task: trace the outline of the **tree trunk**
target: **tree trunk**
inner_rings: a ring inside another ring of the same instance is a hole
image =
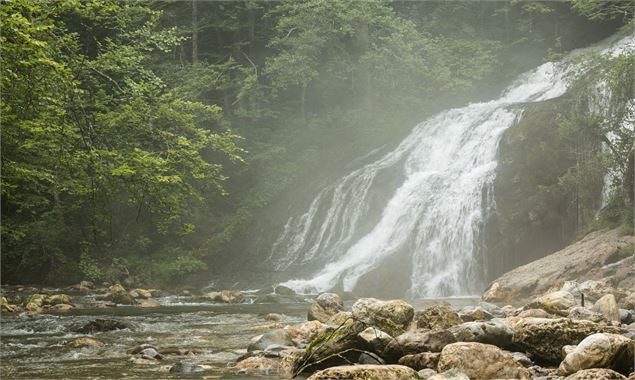
[[[192,64],[196,64],[198,61],[198,16],[197,0],[192,0],[192,26],[191,24],[192,30]]]

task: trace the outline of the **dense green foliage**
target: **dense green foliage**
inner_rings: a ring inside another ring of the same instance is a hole
[[[633,16],[625,1],[607,5],[600,1],[401,2],[322,0],[284,2],[150,1],[8,0],[0,5],[2,24],[2,276],[4,282],[71,282],[83,278],[153,283],[183,279],[182,275],[206,268],[206,259],[227,251],[233,241],[240,240],[258,213],[293,185],[318,186],[318,176],[337,175],[342,163],[378,146],[395,142],[415,121],[436,110],[495,93],[509,78],[541,61],[609,35]],[[617,79],[633,66],[626,61],[605,74]],[[629,141],[616,140],[614,159],[623,160]],[[633,91],[615,87],[615,108]]]

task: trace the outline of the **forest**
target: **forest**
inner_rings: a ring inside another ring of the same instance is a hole
[[[459,1],[443,2],[311,0],[294,2],[222,1],[9,0],[1,3],[2,136],[2,283],[72,284],[81,281],[124,281],[129,285],[179,284],[190,274],[203,273],[219,258],[234,254],[266,208],[296,187],[311,192],[321,179],[341,175],[342,166],[383,145],[394,146],[418,121],[439,111],[495,96],[517,75],[544,62],[558,59],[572,49],[587,46],[624,28],[632,28],[632,1]],[[569,112],[558,121],[565,138],[581,147],[554,187],[566,198],[573,193],[579,215],[574,236],[610,225],[632,230],[633,183],[633,135],[622,121],[633,120],[633,109],[625,105],[633,96],[633,55],[613,59],[606,58],[574,85],[580,96],[571,95]],[[606,124],[575,110],[585,108],[584,95],[594,78],[603,78],[616,96],[611,99],[612,120]],[[597,200],[583,194],[589,177],[609,170],[616,172],[609,203],[598,218],[590,217]]]

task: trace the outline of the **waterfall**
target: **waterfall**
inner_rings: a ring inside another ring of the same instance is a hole
[[[445,111],[418,124],[396,148],[375,161],[355,170],[319,192],[303,214],[290,217],[271,250],[271,259],[279,271],[295,268],[318,269],[306,278],[289,280],[282,284],[303,293],[316,293],[338,287],[351,291],[361,277],[381,265],[383,260],[397,254],[404,254],[410,260],[403,275],[410,278],[410,297],[431,297],[473,295],[479,293],[485,285],[480,234],[491,204],[492,184],[495,177],[497,147],[502,134],[521,117],[523,104],[547,100],[563,95],[567,89],[567,76],[583,74],[582,63],[567,58],[559,63],[549,62],[521,76],[496,99]],[[619,40],[601,52],[631,51],[633,47],[633,36]]]

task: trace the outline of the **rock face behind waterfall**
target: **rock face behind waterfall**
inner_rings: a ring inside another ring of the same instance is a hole
[[[620,288],[635,288],[635,272],[633,256],[627,257],[617,265],[610,266],[620,260],[620,251],[631,250],[635,241],[635,236],[621,236],[618,230],[604,230],[591,233],[578,242],[571,245],[559,251],[506,273],[493,281],[483,295],[483,299],[487,301],[504,302],[517,302],[544,293],[551,288],[560,288],[565,281],[603,280],[604,286]],[[593,294],[594,289],[589,288],[588,293]]]

